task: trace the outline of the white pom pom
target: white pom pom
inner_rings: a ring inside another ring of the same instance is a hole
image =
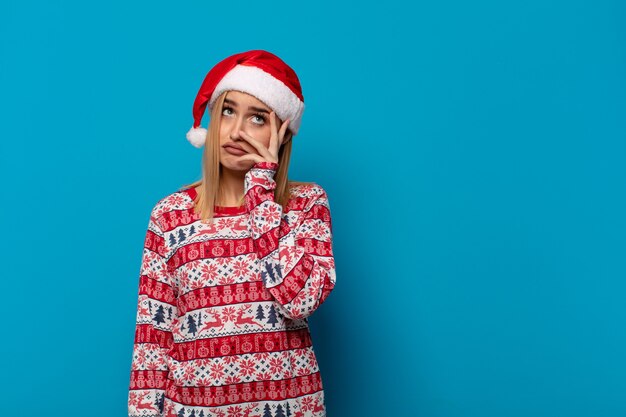
[[[187,132],[186,136],[187,140],[196,148],[201,148],[204,144],[206,139],[207,133],[207,129],[202,127],[192,128]]]

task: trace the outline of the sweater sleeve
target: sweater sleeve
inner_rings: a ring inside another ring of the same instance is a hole
[[[311,315],[326,299],[335,286],[336,276],[332,245],[332,228],[329,203],[325,190],[315,182],[310,191],[311,195],[304,199],[302,210],[295,224],[290,226],[284,218],[282,206],[274,200],[275,181],[274,176],[279,164],[272,162],[257,162],[245,175],[245,203],[250,216],[250,226],[254,249],[261,263],[261,276],[265,286],[273,296],[281,313],[290,319],[304,319]]]
[[[163,416],[164,397],[169,370],[166,355],[173,343],[172,326],[177,314],[175,287],[166,263],[166,241],[155,214],[156,206],[151,213],[145,239],[139,276],[139,284],[136,322],[128,399],[128,416]]]

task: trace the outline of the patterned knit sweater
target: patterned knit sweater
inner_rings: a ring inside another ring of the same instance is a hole
[[[205,223],[193,211],[194,188],[179,190],[161,199],[151,211],[140,270],[136,326],[128,401],[128,416],[207,417],[322,417],[326,415],[322,381],[308,326],[308,317],[325,301],[335,284],[335,266],[333,254],[330,209],[325,190],[316,183],[292,185],[292,197],[285,211],[274,199],[276,162],[257,162],[245,175],[245,203],[239,207],[216,206],[213,225]]]

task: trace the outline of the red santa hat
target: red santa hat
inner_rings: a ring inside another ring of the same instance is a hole
[[[187,139],[194,147],[201,148],[204,144],[208,130],[200,126],[202,117],[208,104],[210,112],[221,93],[228,90],[237,90],[254,96],[272,109],[281,120],[290,119],[288,127],[294,137],[299,129],[304,108],[304,100],[299,80],[294,70],[278,57],[272,53],[262,50],[253,50],[233,55],[216,64],[207,74],[200,88],[193,105],[193,113],[194,123],[191,129],[186,134]]]

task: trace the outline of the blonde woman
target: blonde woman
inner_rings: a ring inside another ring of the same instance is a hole
[[[322,417],[326,415],[323,385],[308,325],[308,318],[327,299],[336,282],[330,209],[326,191],[319,184],[290,181],[287,176],[293,138],[298,132],[304,107],[302,90],[296,73],[277,56],[261,49],[231,55],[214,66],[204,79],[193,106],[194,124],[186,137],[195,147],[203,147],[202,179],[160,199],[151,211],[145,243],[139,281],[139,295],[128,404],[129,416],[225,417],[232,416],[286,417],[305,416]],[[210,111],[209,130],[199,126],[207,105]]]

